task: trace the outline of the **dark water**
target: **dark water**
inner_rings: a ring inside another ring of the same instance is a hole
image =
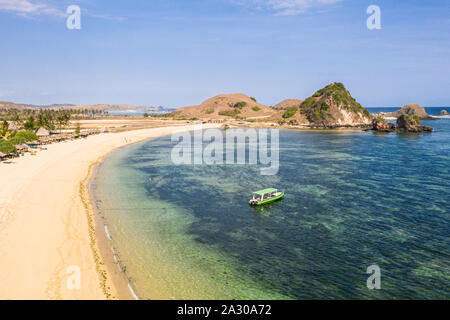
[[[195,298],[252,299],[450,299],[450,209],[448,192],[450,185],[450,119],[423,122],[437,129],[433,134],[377,134],[369,132],[280,131],[280,170],[276,176],[260,176],[258,165],[172,165],[170,151],[174,145],[167,136],[122,149],[112,154],[100,167],[97,175],[95,196],[102,201],[100,208],[106,217],[114,238],[114,245],[138,295],[143,298],[151,297],[189,299]],[[247,203],[251,192],[268,186],[286,189],[285,200],[257,209],[249,207]],[[368,290],[366,267],[376,264],[381,268],[381,290]]]

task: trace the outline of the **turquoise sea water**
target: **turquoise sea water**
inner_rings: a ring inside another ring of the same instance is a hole
[[[169,137],[158,138],[117,150],[100,165],[93,182],[93,192],[99,211],[104,215],[113,239],[113,244],[132,286],[140,298],[195,299],[359,299],[374,298],[397,299],[450,299],[450,209],[448,192],[450,185],[450,119],[424,122],[437,130],[430,134],[379,134],[370,132],[302,131],[280,130],[280,170],[276,176],[260,176],[259,165],[175,165],[171,162],[170,153],[174,145]],[[247,203],[251,192],[266,187],[278,187],[286,190],[286,199],[261,208],[250,208]],[[367,290],[367,267],[376,264],[381,268],[381,290]]]

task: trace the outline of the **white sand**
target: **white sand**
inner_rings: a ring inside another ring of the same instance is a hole
[[[84,184],[87,180],[89,168],[112,150],[121,146],[148,138],[170,134],[175,131],[192,130],[193,126],[148,129],[118,133],[108,133],[89,137],[84,139],[55,144],[47,146],[48,150],[41,151],[35,156],[28,154],[24,157],[14,159],[12,164],[0,163],[0,299],[95,299],[116,298],[120,295],[110,280],[102,261],[98,257],[97,243],[91,229],[91,239],[89,229],[92,212],[84,205],[91,206],[86,200]],[[78,266],[80,271],[80,289],[69,288],[68,282],[76,285],[76,278],[71,277]],[[219,125],[204,125],[204,127],[216,127]],[[72,271],[70,266],[76,266]]]

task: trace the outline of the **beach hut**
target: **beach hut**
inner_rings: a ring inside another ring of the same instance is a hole
[[[39,138],[44,137],[46,137],[50,136],[50,132],[46,129],[42,127],[36,132],[36,134]]]
[[[28,151],[28,147],[29,148],[26,144],[21,144],[23,145],[18,145],[17,144],[16,149],[20,154],[20,152],[24,152]]]
[[[53,136],[51,140],[54,142],[60,142],[64,141],[68,139],[67,135],[63,134],[58,134],[54,136]]]

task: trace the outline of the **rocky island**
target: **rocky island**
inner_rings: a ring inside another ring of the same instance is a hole
[[[384,113],[383,117],[388,118],[393,118],[398,119],[400,116],[405,115],[413,115],[417,116],[421,120],[432,120],[433,118],[429,115],[427,113],[423,107],[417,104],[409,104],[404,106],[400,109],[394,112],[385,114]]]
[[[397,124],[388,123],[385,119],[380,116],[376,117],[373,121],[371,130],[381,132],[418,132],[416,133],[423,132],[433,132],[432,128],[428,126],[422,126],[420,119],[417,115],[401,115],[397,120]]]

